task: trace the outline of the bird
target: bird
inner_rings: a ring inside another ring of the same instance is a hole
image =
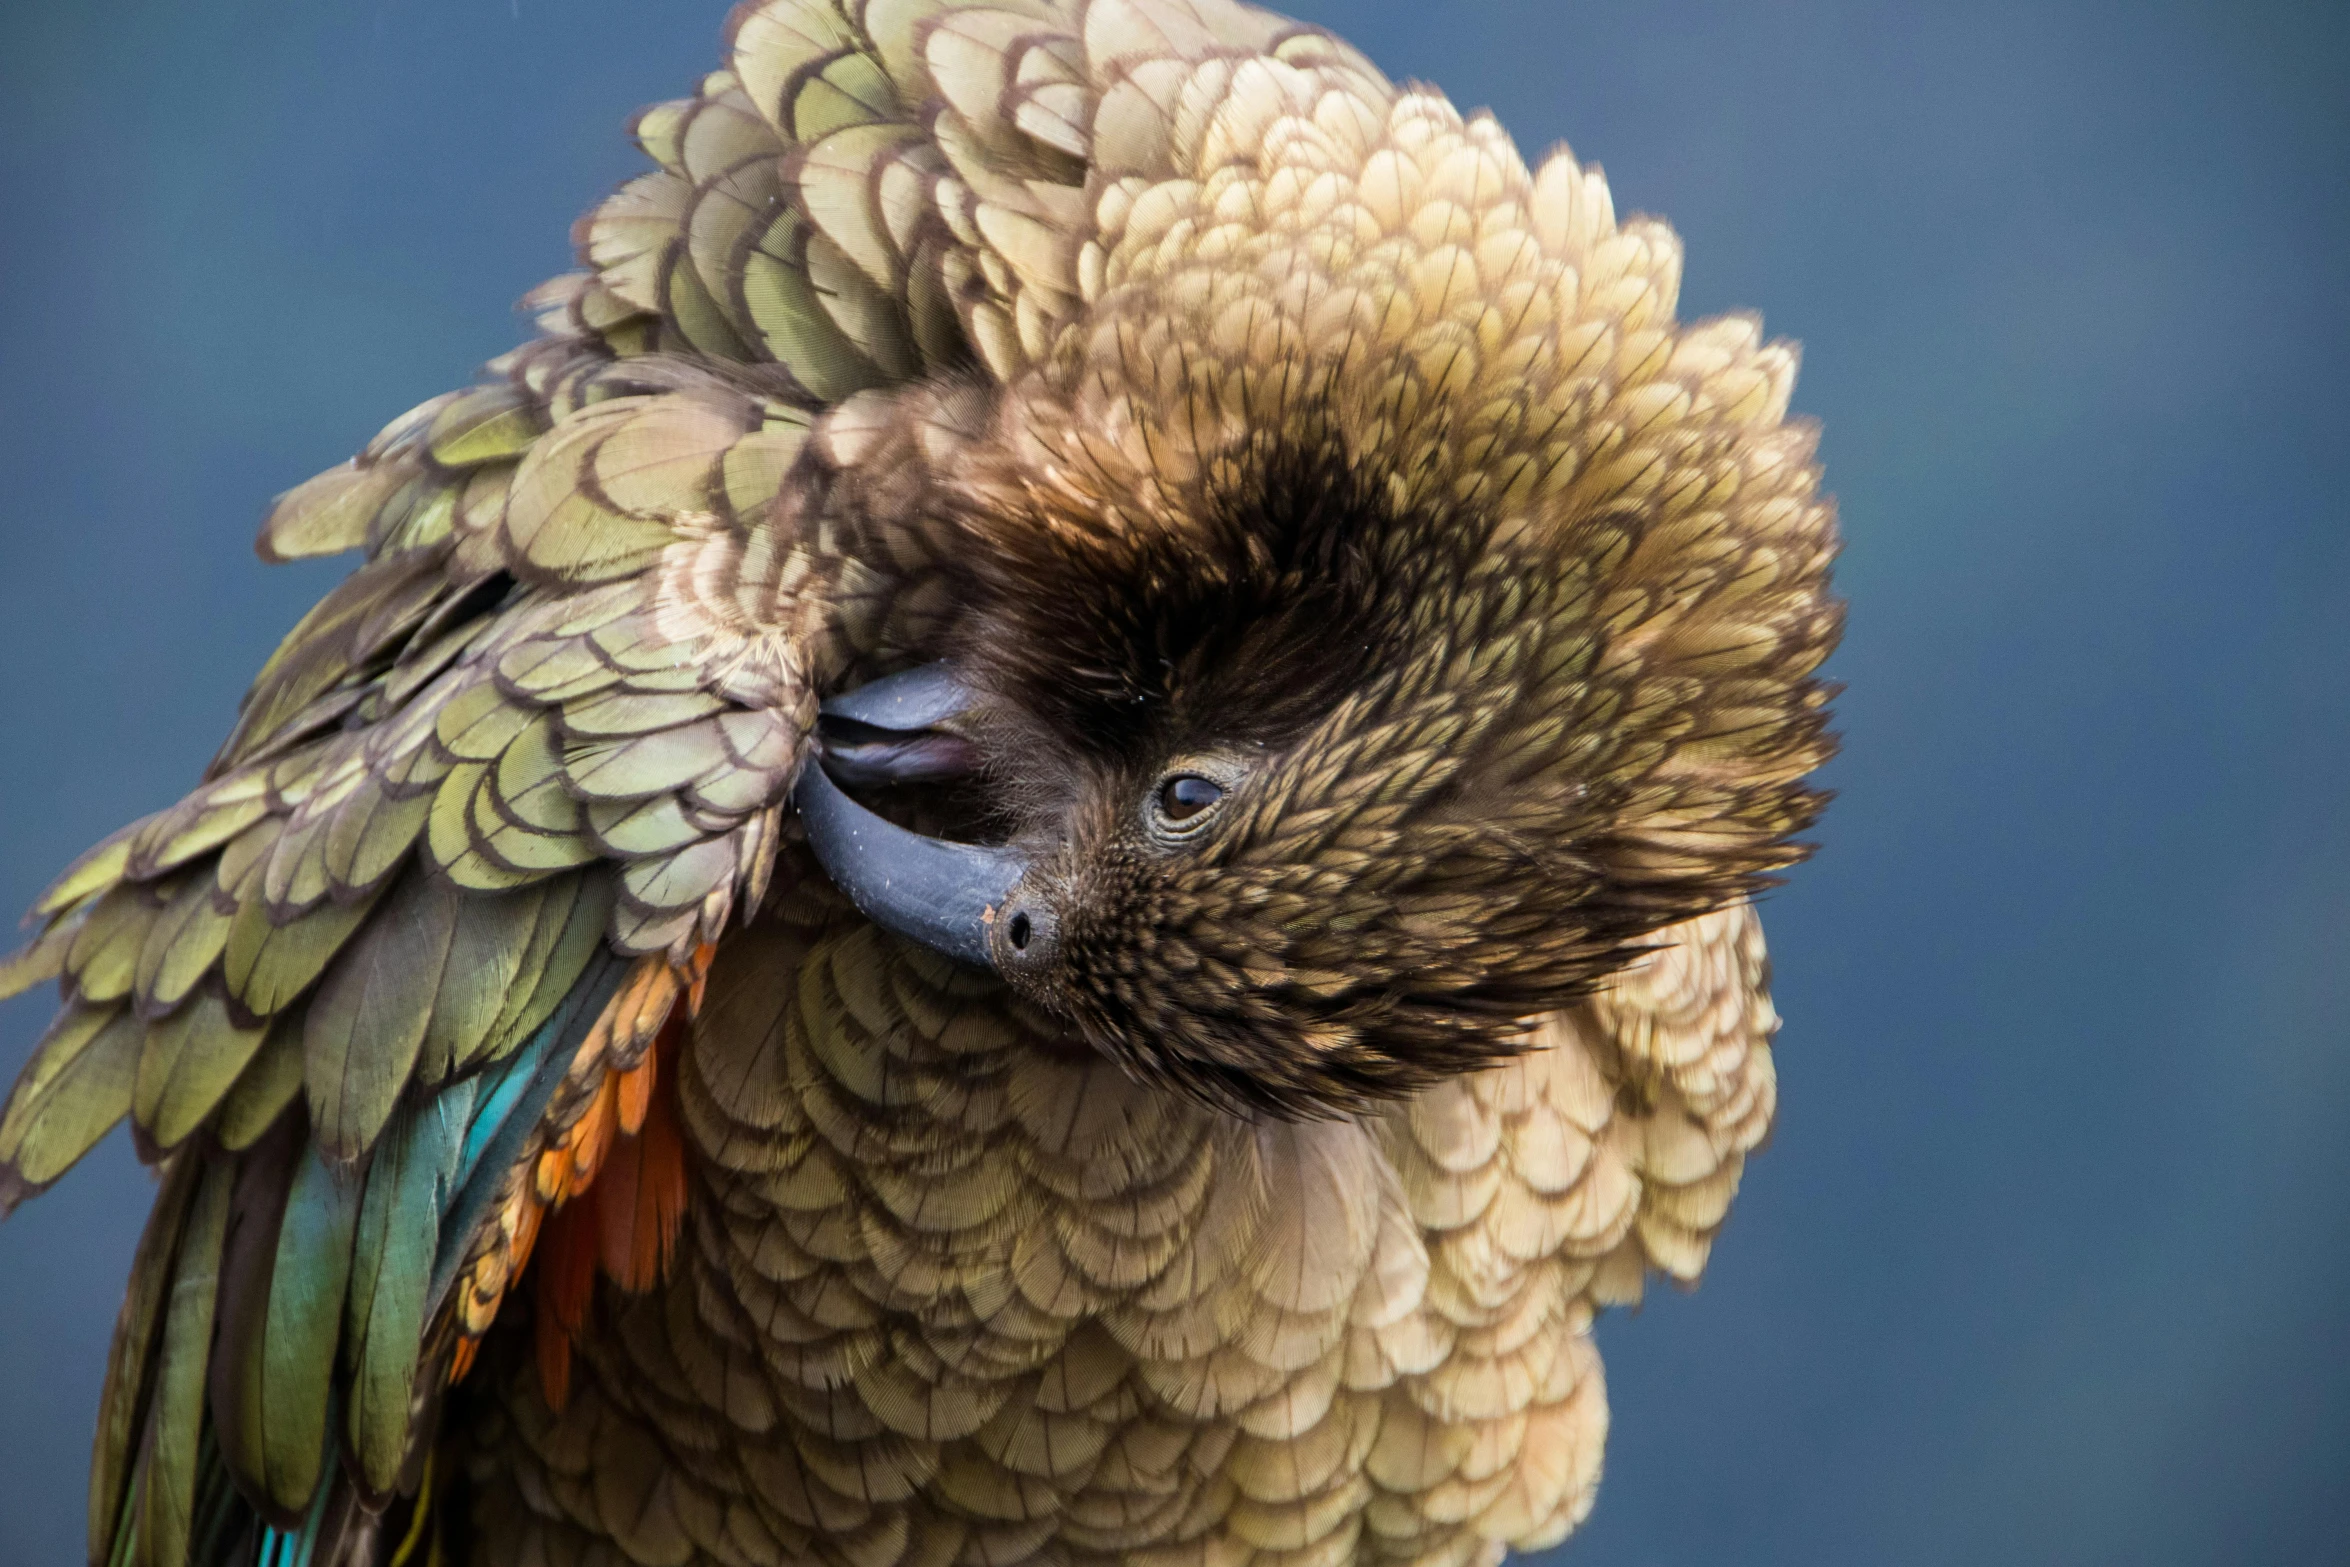
[[[112,1343],[89,1488],[92,1564],[727,1564],[1486,1564],[1566,1538],[1594,1505],[1609,1416],[1593,1322],[1660,1279],[1693,1285],[1776,1107],[1775,1014],[1756,899],[1808,853],[1831,732],[1837,518],[1792,394],[1798,354],[1749,315],[1679,321],[1680,242],[1661,220],[1617,217],[1603,174],[1561,148],[1530,165],[1495,120],[1388,77],[1338,36],[1231,0],[748,0],[727,19],[721,67],[630,125],[651,164],[576,225],[577,268],[528,295],[536,335],[271,506],[263,558],[359,557],[264,666],[197,787],[85,853],[42,895],[0,995],[56,979],[63,1001],[0,1113],[0,1211],[42,1191],[123,1120],[159,1183]]]

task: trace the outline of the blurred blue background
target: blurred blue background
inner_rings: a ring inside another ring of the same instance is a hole
[[[1530,153],[1561,137],[1608,170],[1620,209],[1666,214],[1689,242],[1685,316],[1753,305],[1807,348],[1797,407],[1818,418],[1847,533],[1844,755],[1820,856],[1768,908],[1782,1011],[1783,1117],[1700,1290],[1603,1327],[1616,1427],[1597,1515],[1562,1555],[1571,1563],[2334,1563],[2350,1530],[2350,575],[2350,10],[2313,4],[1509,3],[1301,4],[1386,66],[1497,110]],[[261,505],[516,339],[509,301],[567,263],[566,224],[638,163],[620,122],[713,65],[722,5],[494,0],[117,4],[10,6],[0,26],[0,730],[0,904],[21,908],[75,851],[189,784],[229,723],[242,683],[339,566],[262,569],[246,548]],[[108,1330],[149,1187],[121,1138],[0,1230],[0,1565],[79,1561],[86,1451]],[[38,998],[0,1009],[0,1068],[13,1072],[45,1018]]]

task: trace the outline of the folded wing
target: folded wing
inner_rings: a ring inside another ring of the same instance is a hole
[[[49,1185],[124,1118],[164,1176],[116,1338],[92,1482],[93,1560],[214,1561],[266,1524],[313,1553],[418,1479],[442,1388],[464,1368],[546,1220],[612,1168],[626,1171],[591,1244],[564,1252],[640,1286],[656,1271],[685,1189],[660,1077],[665,1024],[691,1002],[719,934],[762,899],[821,686],[870,638],[889,582],[849,556],[825,517],[828,468],[810,442],[818,416],[850,393],[970,360],[963,322],[938,285],[951,236],[934,200],[943,165],[900,89],[929,83],[887,60],[853,8],[786,2],[737,14],[732,67],[635,124],[657,167],[597,207],[575,235],[588,268],[534,293],[543,335],[489,366],[484,381],[398,418],[356,458],[281,497],[260,534],[265,559],[364,551],[364,562],[296,628],[257,678],[230,738],[194,792],[87,853],[39,901],[40,936],[0,969],[0,994],[59,977],[65,1002],[0,1113],[0,1212]]]

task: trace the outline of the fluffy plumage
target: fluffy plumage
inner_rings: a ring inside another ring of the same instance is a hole
[[[581,221],[582,271],[538,291],[543,335],[278,502],[261,536],[271,558],[363,549],[367,560],[286,639],[200,787],[84,856],[40,902],[45,928],[0,984],[62,976],[66,1004],[0,1117],[0,1202],[37,1192],[126,1114],[165,1175],[119,1330],[92,1475],[92,1561],[729,1562],[1473,1562],[1560,1539],[1590,1507],[1607,1420],[1590,1320],[1656,1271],[1693,1281],[1774,1104],[1766,966],[1749,896],[1793,860],[1820,803],[1835,537],[1804,427],[1786,421],[1795,357],[1746,318],[1677,324],[1678,243],[1561,151],[1530,171],[1495,124],[1388,82],[1338,39],[1225,0],[753,0],[731,21],[729,66],[635,126],[656,166]],[[993,975],[881,932],[832,891],[791,810],[826,695],[941,658],[977,693],[957,727],[977,777],[890,808],[1018,845],[1040,940]]]

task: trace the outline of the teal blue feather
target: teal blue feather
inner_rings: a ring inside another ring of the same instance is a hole
[[[330,1163],[311,1144],[298,1166],[288,1199],[271,1276],[264,1344],[259,1361],[264,1479],[268,1501],[288,1513],[300,1513],[312,1502],[327,1454],[328,1407],[334,1392],[334,1369],[361,1193],[359,1177]]]
[[[307,1151],[299,1111],[286,1114],[238,1158],[228,1233],[223,1254],[214,1341],[208,1371],[208,1405],[220,1455],[243,1494],[259,1505],[267,1498],[265,1439],[267,1414],[261,1365],[267,1337],[269,1298],[282,1223],[296,1167]]]
[[[199,1190],[168,1214],[152,1260],[168,1275],[124,1355],[130,1363],[165,1363],[123,1383],[128,1437],[106,1559],[119,1567],[325,1567],[359,1548],[414,1458],[414,1401],[433,1324],[484,1221],[528,1149],[586,1034],[621,982],[627,963],[599,947],[567,995],[521,1045],[478,1073],[443,1084],[400,1105],[369,1155],[354,1169],[322,1158],[299,1103],[255,1143],[204,1171]]]
[[[426,1329],[426,1302],[442,1219],[454,1195],[459,1164],[478,1085],[468,1079],[399,1114],[390,1125],[372,1163],[360,1215],[343,1345],[349,1392],[345,1430],[348,1449],[367,1488],[379,1498],[391,1492],[407,1454],[412,1398]]]
[[[291,1530],[269,1527],[263,1530],[255,1567],[313,1567],[330,1515],[330,1496],[335,1487],[322,1485],[316,1487],[314,1496],[298,1528]]]
[[[483,1076],[483,1085],[460,1163],[456,1198],[442,1225],[428,1308],[436,1312],[446,1299],[477,1230],[486,1217],[508,1172],[520,1157],[568,1069],[579,1043],[618,987],[628,965],[605,949],[599,949],[571,990],[531,1038]]]

